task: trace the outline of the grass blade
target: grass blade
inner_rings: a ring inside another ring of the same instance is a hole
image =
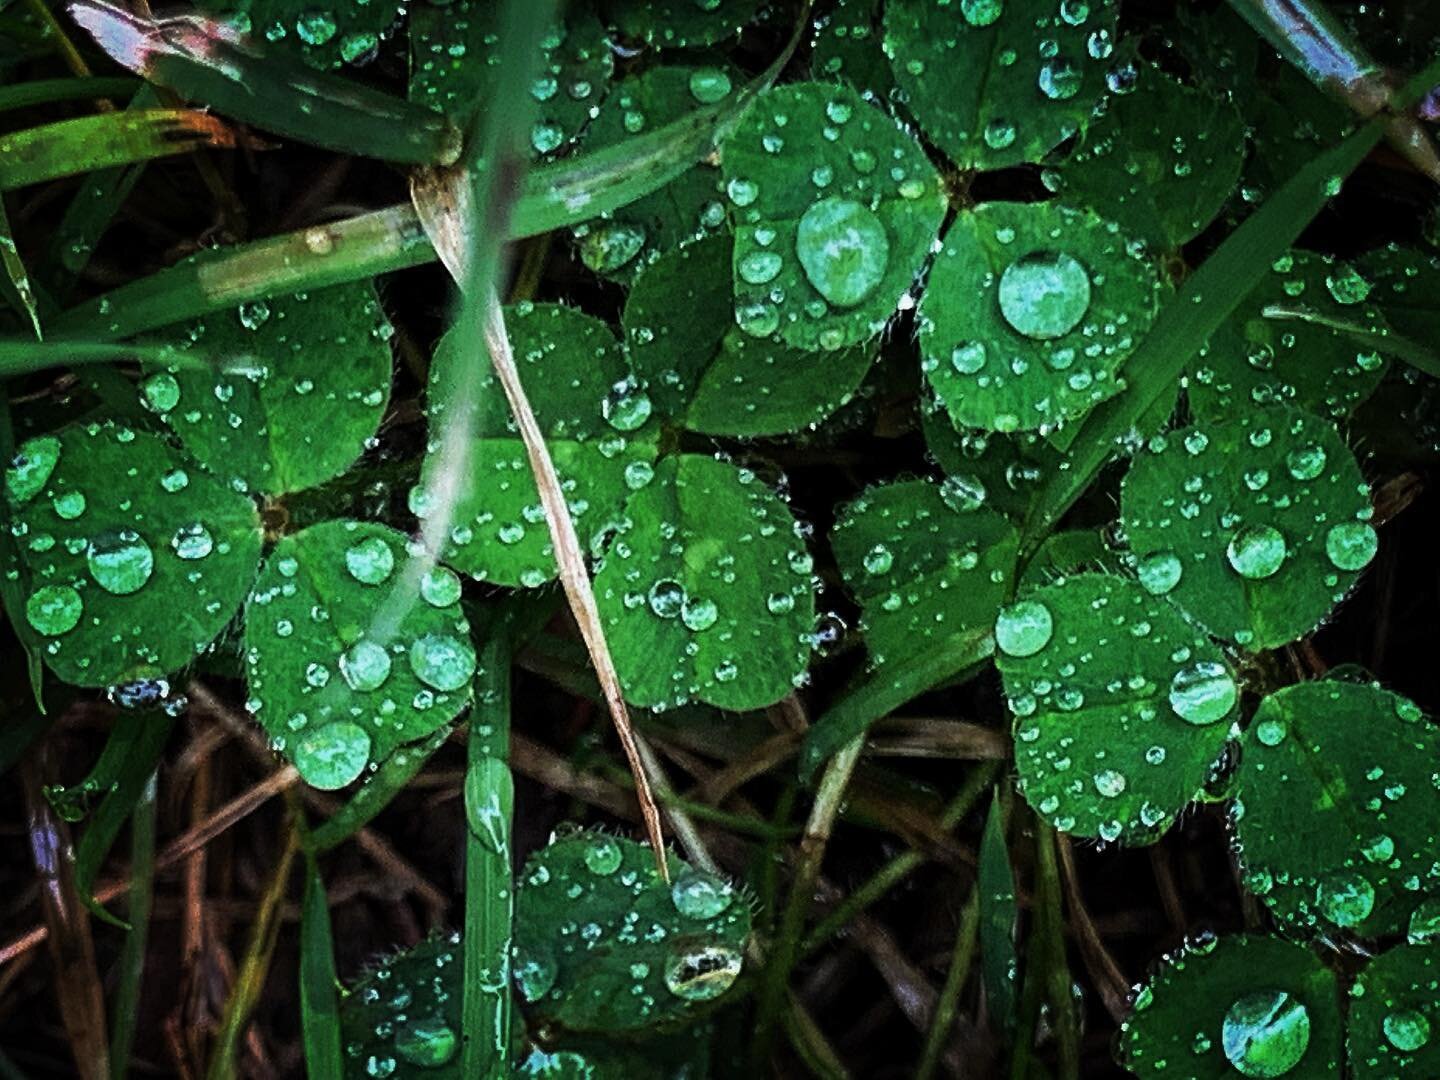
[[[327,897],[315,858],[307,856],[301,919],[300,994],[306,1074],[312,1080],[342,1080],[343,1062],[333,938]]]
[[[928,690],[952,679],[984,661],[993,653],[994,643],[988,629],[976,629],[957,634],[937,645],[883,667],[826,711],[807,732],[799,756],[799,768],[802,781],[809,783],[819,768],[854,739],[863,737],[873,723]]]
[[[1015,1020],[1015,985],[1017,960],[1015,934],[1018,911],[1014,875],[1006,842],[1003,808],[998,790],[993,795],[980,846],[977,886],[979,898],[980,940],[983,981],[989,1013],[998,1032],[1007,1040],[1013,1031]]]
[[[961,912],[949,967],[936,1004],[933,1018],[915,1075],[916,1080],[930,1080],[941,1063],[955,1015],[959,997],[968,979],[977,939],[979,885],[972,890]]]
[[[460,1075],[479,1078],[508,1076],[511,1008],[510,947],[512,935],[514,889],[512,880],[511,827],[513,808],[513,780],[508,765],[509,746],[511,648],[506,627],[495,626],[482,647],[474,708],[470,720],[464,799],[467,823],[465,858],[465,907],[462,1014],[464,1037]]]
[[[6,292],[18,307],[30,319],[37,340],[43,338],[43,332],[39,316],[36,298],[25,267],[18,253],[6,210],[0,198],[0,261],[4,267],[6,281],[9,287]]]
[[[26,598],[17,569],[19,565],[18,540],[10,527],[11,508],[8,500],[0,500],[0,597],[16,638],[25,652],[27,672],[37,710],[43,717],[46,712],[43,700],[43,685],[44,673],[40,639],[24,616]],[[7,393],[0,402],[0,462],[8,464],[15,455],[14,430]],[[5,384],[0,379],[0,389]]]
[[[458,131],[446,119],[432,110],[343,78],[327,75],[274,55],[267,55],[260,45],[225,24],[199,15],[149,20],[99,0],[71,0],[69,13],[117,63],[151,82],[240,121],[289,138],[339,152],[411,164],[454,162],[459,149]]]
[[[220,119],[196,110],[155,108],[135,111],[109,112],[42,125],[0,136],[0,190],[9,190],[94,170],[185,153],[204,146],[232,148],[236,145],[236,134]]]
[[[91,100],[116,97],[128,98],[142,86],[137,80],[123,77],[74,77],[36,80],[0,88],[0,112],[77,100]]]
[[[119,964],[119,975],[112,1009],[110,1050],[111,1080],[125,1080],[134,1043],[153,900],[157,775],[152,773],[131,816],[131,851],[126,915],[130,926],[125,939]]]

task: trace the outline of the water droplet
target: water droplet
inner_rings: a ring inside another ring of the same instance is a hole
[[[52,500],[53,509],[58,516],[65,520],[75,520],[83,515],[87,507],[87,500],[83,492],[71,490],[56,495]]]
[[[389,544],[379,536],[369,536],[359,541],[346,550],[345,559],[347,569],[355,580],[368,585],[379,585],[388,579],[393,570],[395,561],[394,554]]]
[[[1370,283],[1352,267],[1344,266],[1326,275],[1326,287],[1337,303],[1347,305],[1361,303],[1369,296],[1371,289]]]
[[[940,485],[940,496],[945,505],[957,513],[968,513],[979,509],[985,502],[987,495],[986,487],[980,478],[969,474],[954,474],[945,478]]]
[[[652,412],[652,402],[646,393],[636,385],[632,379],[627,378],[615,384],[602,401],[602,415],[611,427],[619,431],[628,432],[636,430],[645,424]]]
[[[1226,1057],[1238,1072],[1250,1078],[1278,1078],[1293,1069],[1304,1055],[1310,1036],[1310,1021],[1305,1006],[1285,992],[1278,990],[1262,990],[1239,997],[1227,1010],[1222,1027],[1222,1046]]]
[[[1429,1021],[1420,1011],[1412,1009],[1401,1009],[1388,1013],[1381,1022],[1386,1038],[1396,1049],[1406,1053],[1417,1051],[1426,1045],[1429,1041],[1431,1029]]]
[[[1286,540],[1279,530],[1269,525],[1259,524],[1244,526],[1233,535],[1227,547],[1227,558],[1233,569],[1246,579],[1259,580],[1273,576],[1280,568],[1286,556]]]
[[[719,997],[733,984],[741,969],[743,957],[734,950],[720,946],[704,946],[673,953],[666,958],[664,978],[667,989],[676,996],[689,1001],[706,1001]]]
[[[893,554],[884,544],[876,544],[862,557],[862,563],[866,572],[873,575],[882,575],[888,573],[893,565]]]
[[[169,413],[178,406],[181,395],[180,386],[174,375],[167,372],[157,372],[146,377],[141,384],[141,401],[149,410],[162,414]]]
[[[687,596],[681,606],[681,621],[690,631],[701,632],[714,625],[718,618],[718,609],[716,604],[708,599]]]
[[[1256,737],[1261,744],[1268,747],[1278,746],[1288,736],[1288,724],[1282,719],[1271,717],[1266,717],[1256,723],[1255,730]]]
[[[431,688],[444,692],[460,690],[468,684],[476,669],[476,654],[469,642],[447,634],[430,633],[419,638],[412,644],[409,654],[410,665],[417,678]]]
[[[699,871],[688,871],[676,878],[671,887],[672,902],[679,913],[689,918],[705,920],[718,916],[730,907],[734,897],[734,890],[728,882]]]
[[[208,556],[214,548],[213,537],[203,524],[196,522],[178,527],[171,539],[171,546],[177,557],[186,560],[197,560]]]
[[[987,360],[987,351],[985,346],[982,342],[970,341],[956,345],[951,354],[951,364],[956,371],[961,374],[976,374],[984,368]]]
[[[44,488],[58,463],[61,451],[60,440],[53,436],[39,436],[28,440],[19,447],[6,471],[6,490],[12,501],[18,505],[28,502]]]
[[[270,319],[272,312],[269,304],[262,300],[259,300],[240,304],[237,311],[238,320],[245,329],[253,331],[257,330]]]
[[[631,262],[644,247],[647,237],[646,230],[640,225],[628,222],[606,221],[593,226],[580,241],[579,250],[582,263],[594,272],[601,274],[613,273]]]
[[[1032,599],[1011,605],[1000,612],[995,625],[995,637],[997,646],[1006,654],[1019,658],[1029,657],[1041,651],[1049,642],[1053,633],[1053,622],[1051,612],[1043,603]]]
[[[1290,451],[1286,456],[1287,470],[1294,479],[1303,481],[1312,480],[1320,476],[1324,470],[1326,463],[1326,454],[1324,448],[1317,444],[1313,444]]]
[[[115,595],[124,596],[137,592],[150,580],[154,567],[154,558],[151,547],[133,530],[106,531],[93,538],[87,548],[86,559],[92,576],[100,587]]]
[[[395,1051],[400,1058],[418,1067],[427,1068],[439,1068],[452,1060],[459,1046],[459,1040],[454,1030],[440,1017],[415,1018],[399,1026],[394,1037]]]
[[[342,675],[349,686],[356,691],[367,692],[376,690],[388,679],[391,669],[391,659],[386,649],[374,641],[362,640],[357,642],[341,656],[339,664]]]
[[[1091,300],[1091,279],[1084,266],[1075,258],[1065,253],[1040,251],[1028,254],[1012,262],[1001,275],[998,294],[1000,309],[1007,322],[1018,332],[1031,338],[1046,340],[1061,337],[1078,325],[1088,311]]]
[[[1170,706],[1180,718],[1193,725],[1202,726],[1214,723],[1228,716],[1238,700],[1238,687],[1223,665],[1214,661],[1200,661],[1178,670],[1172,679],[1169,694]]]
[[[877,215],[856,201],[829,196],[812,204],[800,219],[796,236],[796,253],[808,280],[827,301],[839,307],[857,306],[874,292],[884,278],[889,258],[889,238]]]
[[[300,14],[296,20],[295,27],[297,35],[306,45],[317,46],[325,44],[335,36],[338,28],[334,18],[328,11],[308,11]]]
[[[1127,784],[1125,776],[1117,770],[1111,769],[1105,769],[1095,774],[1093,781],[1097,792],[1102,796],[1108,798],[1117,797],[1125,791]]]
[[[1378,550],[1378,534],[1370,524],[1363,522],[1344,522],[1331,527],[1326,534],[1325,547],[1328,558],[1337,569],[1348,571],[1360,571],[1372,561]]]
[[[531,953],[527,950],[518,954],[515,960],[514,979],[517,987],[525,1000],[532,1002],[537,1001],[553,987],[558,973],[557,966],[553,958],[542,952]]]
[[[433,607],[442,608],[448,607],[458,602],[461,596],[462,588],[459,577],[447,567],[437,566],[429,570],[421,579],[420,590],[422,598]]]
[[[626,486],[629,490],[638,491],[649,485],[654,476],[654,468],[648,461],[638,460],[629,463],[626,467],[623,475]]]
[[[1440,897],[1428,897],[1415,908],[1410,917],[1407,929],[1407,941],[1412,944],[1422,944],[1440,941]]]
[[[588,869],[593,873],[600,876],[608,876],[618,870],[623,860],[623,852],[618,843],[608,837],[597,837],[588,844],[583,854],[583,860]]]
[[[731,80],[725,72],[715,68],[699,68],[692,72],[689,79],[689,88],[693,97],[702,104],[713,104],[728,96],[732,88]]]
[[[968,24],[974,27],[983,27],[991,25],[999,19],[1003,13],[1003,0],[961,0],[960,9],[963,17]]]
[[[660,579],[653,584],[648,593],[649,606],[656,615],[662,618],[674,618],[679,615],[685,602],[686,594],[683,585],[671,579]]]
[[[362,773],[370,756],[371,742],[369,734],[357,724],[343,720],[305,731],[295,743],[293,754],[294,763],[306,781],[314,787],[326,790],[338,789],[353,781]]]
[[[987,123],[983,131],[983,137],[987,146],[996,150],[1005,149],[1014,143],[1017,135],[1017,130],[1014,124],[1007,119],[999,118],[994,118]]]
[[[1047,62],[1041,67],[1038,78],[1038,85],[1042,93],[1051,100],[1067,100],[1074,97],[1079,91],[1083,80],[1083,74],[1080,66],[1064,58],[1057,58]]]
[[[26,607],[26,617],[32,628],[40,634],[53,637],[66,633],[78,624],[83,612],[83,602],[79,594],[73,587],[66,585],[46,585],[39,588],[28,597]]]
[[[1183,566],[1178,556],[1172,552],[1156,552],[1143,557],[1138,562],[1136,568],[1137,577],[1141,585],[1150,593],[1158,596],[1167,594],[1177,586],[1183,574]]]
[[[1373,910],[1376,898],[1374,886],[1366,877],[1356,871],[1341,871],[1326,876],[1317,883],[1315,891],[1315,900],[1320,913],[1336,926],[1351,928],[1363,923]]]
[[[737,269],[741,278],[749,284],[758,285],[768,283],[779,275],[783,262],[780,255],[772,251],[757,250],[749,253],[740,260]]]

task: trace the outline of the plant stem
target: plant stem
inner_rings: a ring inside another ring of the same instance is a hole
[[[157,773],[152,773],[131,816],[130,885],[127,898],[127,920],[130,928],[125,937],[119,968],[120,972],[112,1011],[110,1045],[110,1073],[112,1080],[124,1080],[127,1074],[136,1031],[137,1015],[153,900]]]
[[[930,1080],[939,1064],[953,1023],[960,994],[968,979],[978,937],[979,909],[979,888],[977,884],[972,889],[961,913],[947,976],[936,1003],[933,1019],[915,1075],[915,1080]]]

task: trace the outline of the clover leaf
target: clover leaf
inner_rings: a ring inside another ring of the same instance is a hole
[[[1114,50],[1115,5],[1108,0],[962,0],[950,4],[931,0],[888,0],[885,6],[885,49],[904,100],[928,137],[963,169],[993,169],[1040,160],[1048,151],[1083,128],[1106,89],[1106,62]]]
[[[1110,97],[1105,113],[1089,127],[1079,147],[1059,165],[1060,194],[1068,201],[1100,211],[1132,235],[1161,250],[1174,250],[1200,233],[1221,210],[1238,184],[1245,148],[1245,125],[1234,104],[1220,95],[1187,86],[1149,65],[1139,68],[1137,81],[1127,93]]]
[[[231,23],[273,48],[296,54],[313,67],[324,70],[338,68],[345,64],[362,65],[373,59],[382,40],[405,12],[404,5],[393,0],[318,6],[306,0],[216,0],[202,5],[223,13]]]
[[[1082,573],[1026,593],[1017,602],[1001,610],[995,625],[997,661],[1014,718],[1015,753],[1020,789],[1031,805],[1060,831],[1130,843],[1152,842],[1200,792],[1211,768],[1232,735],[1240,689],[1221,653],[1174,608],[1131,581],[1098,573]]]
[[[921,364],[929,383],[956,425],[1000,431],[1047,430],[1077,417],[1124,388],[1118,369],[1148,331],[1161,295],[1155,268],[1112,226],[1095,215],[1052,204],[987,203],[958,218],[946,236],[919,306]]]
[[[836,0],[828,12],[816,17],[811,60],[812,73],[818,77],[843,78],[863,94],[879,101],[888,100],[894,89],[894,80],[888,61],[881,47],[880,0]]]
[[[776,435],[816,426],[852,397],[861,384],[874,359],[874,346],[861,344],[819,355],[787,345],[779,334],[759,338],[735,326],[729,295],[732,240],[718,235],[662,257],[637,278],[625,306],[624,322],[633,368],[659,409],[697,432],[746,436]]]
[[[1124,1066],[1139,1075],[1172,1080],[1231,1080],[1236,1076],[1309,1080],[1339,1076],[1343,1033],[1335,976],[1305,947],[1272,937],[1234,936],[1206,939],[1167,959],[1159,972],[1140,989],[1119,1036]]]
[[[970,493],[970,498],[1017,520],[1023,518],[1040,483],[1064,459],[1047,439],[1034,432],[1002,433],[980,429],[957,429],[944,409],[931,395],[921,402],[921,427],[927,450],[946,475],[947,482]]]
[[[702,161],[650,194],[631,202],[611,215],[575,228],[581,258],[587,267],[600,274],[626,280],[662,254],[721,229],[727,224],[717,168]],[[581,140],[585,150],[621,144],[630,138],[680,119],[688,112],[723,101],[741,86],[741,76],[730,66],[675,66],[661,65],[621,81],[608,94]]]
[[[1390,244],[1366,254],[1357,261],[1362,279],[1373,285],[1366,299],[1379,310],[1386,324],[1398,333],[1414,341],[1433,344],[1440,333],[1440,318],[1432,301],[1436,289],[1440,287],[1440,256],[1394,244]]]
[[[636,842],[600,833],[580,832],[555,840],[532,856],[518,880],[514,981],[532,1017],[574,1032],[624,1032],[681,1019],[723,995],[739,975],[751,924],[750,904],[728,882],[669,856],[670,884],[660,879],[651,850]]]
[[[1413,944],[1396,947],[1371,960],[1360,974],[1351,992],[1351,1003],[1347,1026],[1347,1046],[1352,1075],[1358,1080],[1372,1080],[1400,1076],[1430,1076],[1440,1074],[1440,950],[1432,944]]]
[[[1286,254],[1273,264],[1273,272],[1241,305],[1211,341],[1204,358],[1191,367],[1188,399],[1197,418],[1216,421],[1259,407],[1278,404],[1295,405],[1339,420],[1374,392],[1387,366],[1382,354],[1384,322],[1376,306],[1366,302],[1372,285],[1347,263],[1333,258],[1298,251]],[[1375,336],[1373,341],[1337,331],[1336,324]]]
[[[6,470],[6,496],[22,564],[16,569],[24,591],[23,617],[42,642],[45,661],[60,678],[76,686],[99,687],[162,676],[186,665],[214,641],[241,605],[258,565],[261,545],[260,518],[250,500],[191,465],[162,438],[112,422],[75,425],[25,441]]]
[[[438,566],[414,583],[409,580],[410,541],[386,525],[332,520],[280,539],[270,554],[246,605],[244,644],[250,695],[248,707],[271,737],[271,744],[291,759],[309,784],[326,789],[342,788],[404,744],[421,739],[455,717],[469,700],[477,659],[459,603],[460,582],[452,571]]]
[[[1249,885],[1284,922],[1328,936],[1340,931],[1368,937],[1403,929],[1416,906],[1428,895],[1440,895],[1440,867],[1435,863],[1434,838],[1440,830],[1440,796],[1433,779],[1440,739],[1413,702],[1374,686],[1329,679],[1290,686],[1265,697],[1246,732],[1234,819],[1236,843]]]
[[[694,48],[712,45],[737,35],[744,26],[754,18],[760,6],[759,0],[603,0],[604,11],[622,34],[665,48]]]
[[[592,548],[618,524],[618,514],[629,491],[648,482],[655,450],[650,400],[630,377],[622,348],[609,328],[598,319],[561,304],[524,304],[507,309],[507,323],[517,366],[526,385],[545,389],[531,398],[582,543]],[[557,574],[547,521],[528,458],[507,401],[487,357],[476,358],[459,354],[454,337],[448,336],[436,348],[427,393],[432,432],[443,432],[447,424],[469,423],[472,435],[466,467],[457,474],[457,464],[444,454],[427,454],[419,484],[411,491],[410,508],[422,519],[443,511],[450,523],[443,557],[451,565],[474,578],[511,586],[539,587]]]
[[[1152,592],[1169,597],[1214,634],[1253,650],[1277,647],[1310,632],[1343,599],[1379,546],[1367,487],[1354,458],[1330,422],[1293,408],[1255,409],[1227,422],[1202,424],[1153,438],[1132,465],[1121,487],[1121,515],[1140,579]]]
[[[651,482],[634,493],[626,504],[624,525],[594,576],[596,598],[627,700],[642,707],[673,708],[695,699],[740,712],[772,704],[789,693],[803,676],[809,655],[814,609],[811,560],[789,508],[751,473],[725,461],[694,454],[661,461]]]
[[[163,336],[165,343],[205,352],[222,366],[222,374],[189,365],[153,370],[141,383],[141,403],[166,421],[198,462],[238,490],[277,495],[313,487],[342,473],[358,458],[379,426],[388,399],[392,361],[388,342],[394,331],[382,311],[372,282],[337,285],[316,292],[249,302]]]
[[[881,664],[888,657],[903,657],[922,647],[925,639],[992,624],[1013,576],[1019,541],[1015,528],[996,512],[980,507],[963,487],[913,480],[872,487],[842,510],[830,540],[844,580],[862,608],[865,637],[874,663]]]
[[[767,339],[776,334],[797,348],[835,350],[877,336],[912,286],[946,210],[939,176],[909,132],[846,84],[791,83],[764,93],[722,147],[722,161],[727,193],[735,209],[734,286],[736,322],[746,334]]]

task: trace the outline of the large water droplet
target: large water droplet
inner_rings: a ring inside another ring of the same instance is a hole
[[[394,1037],[395,1051],[399,1057],[419,1068],[437,1068],[446,1064],[454,1057],[459,1045],[459,1040],[454,1030],[441,1017],[429,1017],[410,1020],[399,1026]]]
[[[1169,701],[1174,712],[1188,723],[1199,726],[1209,725],[1226,717],[1234,707],[1238,699],[1238,689],[1232,677],[1222,664],[1212,661],[1200,661],[1178,670],[1172,680],[1169,693]]]
[[[66,585],[46,585],[39,588],[27,599],[26,618],[33,629],[40,634],[53,637],[66,633],[78,624],[83,612],[83,602],[79,594],[73,587]]]
[[[294,748],[294,761],[303,778],[314,787],[329,790],[341,788],[358,777],[364,769],[370,756],[371,742],[369,734],[357,724],[343,720],[306,731],[296,742]]]
[[[718,608],[714,601],[707,598],[686,597],[681,608],[681,621],[690,631],[701,632],[714,625],[718,618]]]
[[[689,77],[689,88],[693,97],[702,104],[713,104],[728,96],[732,88],[731,79],[723,70],[707,67],[694,70]]]
[[[12,501],[18,505],[22,505],[32,499],[44,488],[58,463],[61,451],[60,440],[53,436],[39,436],[28,440],[21,445],[6,470],[6,490]]]
[[[1136,566],[1137,577],[1142,587],[1153,595],[1165,595],[1177,586],[1183,574],[1183,566],[1178,556],[1171,552],[1157,552],[1145,556],[1139,560]]]
[[[719,915],[729,908],[734,898],[734,891],[728,882],[698,871],[689,871],[676,878],[671,889],[672,900],[678,912],[687,917],[697,919],[709,919]]]
[[[189,561],[197,560],[208,556],[214,548],[213,537],[203,524],[197,522],[178,527],[171,539],[171,546],[177,557]]]
[[[447,567],[435,566],[421,578],[420,591],[423,599],[432,606],[439,608],[451,606],[460,600],[462,587],[457,575]]]
[[[997,21],[1003,13],[1003,0],[961,0],[960,7],[962,16],[969,25],[976,27],[982,27],[990,25]]]
[[[365,692],[376,690],[388,679],[391,669],[391,660],[387,650],[374,641],[362,640],[357,642],[341,656],[339,663],[341,672],[349,686],[356,691]]]
[[[411,647],[409,657],[411,667],[417,679],[436,690],[446,692],[459,690],[466,686],[476,671],[476,654],[469,642],[449,635],[432,633],[418,638]]]
[[[680,614],[685,601],[686,594],[683,585],[671,579],[660,579],[653,584],[648,593],[649,606],[656,615],[662,618],[674,618]]]
[[[1296,1066],[1304,1054],[1310,1037],[1310,1020],[1305,1006],[1285,992],[1278,990],[1261,990],[1238,998],[1226,1012],[1222,1027],[1222,1046],[1226,1057],[1239,1073],[1252,1078],[1273,1078],[1282,1076]]]
[[[1376,895],[1373,884],[1363,875],[1355,871],[1341,871],[1324,876],[1316,885],[1315,894],[1316,904],[1321,914],[1331,922],[1340,927],[1351,928],[1363,923],[1373,911]]]
[[[526,949],[519,952],[515,959],[514,978],[517,987],[525,1000],[532,1002],[537,1001],[553,987],[558,971],[555,961],[547,952]]]
[[[1408,1053],[1419,1050],[1429,1042],[1431,1029],[1428,1019],[1419,1010],[1409,1009],[1401,1009],[1388,1013],[1381,1023],[1387,1040],[1398,1050]]]
[[[1284,536],[1273,526],[1261,524],[1244,526],[1235,533],[1227,547],[1227,558],[1233,569],[1243,577],[1252,580],[1264,579],[1274,575],[1280,568],[1286,556],[1286,542]]]
[[[379,585],[388,579],[394,568],[395,558],[390,545],[379,536],[370,536],[359,541],[346,550],[345,559],[347,569],[355,580],[368,585]]]
[[[623,852],[618,843],[608,837],[597,837],[588,844],[583,854],[583,860],[590,871],[600,876],[608,876],[618,870],[623,860]]]
[[[691,1001],[706,1001],[720,996],[733,984],[741,969],[743,957],[734,950],[720,946],[704,946],[672,953],[666,959],[664,978],[667,989],[678,997]]]
[[[1066,253],[1039,251],[1021,257],[1010,264],[1001,275],[998,293],[1000,309],[1007,322],[1018,332],[1031,338],[1043,340],[1058,338],[1072,330],[1084,317],[1090,305],[1092,288],[1089,274],[1078,260]]]
[[[1053,633],[1053,620],[1050,610],[1042,603],[1033,599],[1016,603],[1002,610],[996,620],[995,629],[996,644],[1006,654],[1019,658],[1029,657],[1041,651],[1050,640]]]
[[[181,395],[180,386],[174,375],[167,372],[157,372],[145,378],[141,384],[141,401],[149,409],[159,414],[169,413],[178,406]]]
[[[1370,524],[1363,522],[1344,522],[1329,528],[1325,541],[1325,547],[1328,558],[1336,568],[1347,571],[1360,571],[1372,561],[1378,550],[1378,534]]]
[[[880,285],[888,266],[889,242],[884,226],[876,215],[860,203],[839,197],[829,197],[813,203],[800,219],[796,236],[796,252],[808,280],[827,301],[839,307],[852,307],[861,303]]]
[[[154,568],[154,555],[148,544],[133,530],[106,531],[93,538],[87,548],[86,557],[91,574],[100,587],[115,595],[129,595],[139,591],[149,580]]]

